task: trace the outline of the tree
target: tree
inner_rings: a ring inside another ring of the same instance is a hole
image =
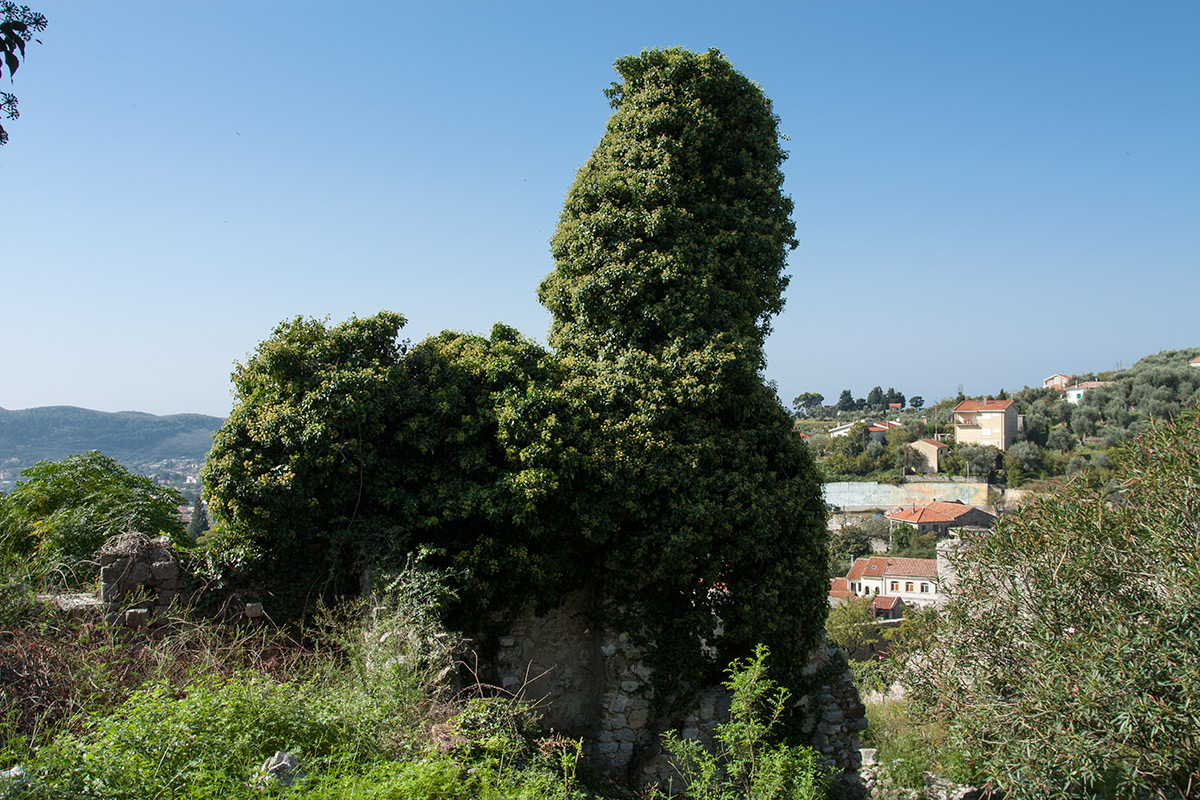
[[[1151,429],[1121,454],[1115,491],[1106,494],[1077,479],[1063,489],[1000,519],[993,531],[966,539],[946,606],[910,652],[905,684],[930,717],[947,725],[949,738],[970,769],[1014,800],[1052,796],[1195,797],[1200,779],[1200,711],[1200,637],[1195,600],[1200,590],[1200,516],[1196,486],[1200,484],[1200,412],[1194,409],[1173,422]]]
[[[996,469],[1000,456],[1000,452],[996,447],[989,445],[963,445],[958,448],[958,453],[965,465],[976,478],[984,480],[990,480],[991,475]]]
[[[885,404],[890,407],[891,404],[899,404],[902,409],[905,404],[905,396],[890,386],[885,393],[884,400]]]
[[[184,531],[177,508],[185,502],[177,490],[157,485],[147,477],[131,473],[115,461],[97,451],[89,451],[57,462],[41,461],[21,473],[24,480],[7,496],[0,499],[0,548],[40,558],[49,563],[64,562],[73,567],[89,559],[107,538],[132,530],[150,535],[166,534],[176,538]]]
[[[0,63],[0,78],[3,78],[6,68],[11,82],[26,53],[26,44],[32,39],[35,33],[44,30],[48,23],[42,14],[31,11],[28,6],[19,6],[12,2],[0,2],[0,55],[3,63]],[[10,92],[0,92],[0,111],[9,119],[16,120],[19,116],[17,97]],[[0,145],[6,144],[10,135],[0,124]]]
[[[865,401],[867,410],[878,410],[886,408],[886,403],[884,394],[880,386],[874,386],[868,394]]]
[[[924,454],[907,443],[898,443],[895,449],[895,466],[903,471],[901,473],[914,472],[923,472],[929,469],[928,460]]]
[[[598,426],[587,462],[598,484],[612,488],[603,590],[626,610],[629,630],[650,647],[650,659],[683,686],[695,686],[700,674],[765,642],[783,665],[798,666],[821,634],[827,601],[825,512],[816,466],[791,430],[790,416],[760,376],[765,333],[784,302],[786,252],[795,246],[792,203],[782,192],[782,149],[770,101],[716,50],[697,54],[674,47],[620,59],[615,66],[622,80],[607,92],[614,110],[599,144],[575,177],[551,243],[556,269],[540,283],[539,296],[554,316],[549,340],[586,392]],[[699,646],[703,638],[722,651],[716,663]],[[719,612],[724,634],[713,640],[712,619]],[[728,595],[710,590],[722,584]]]
[[[835,407],[838,412],[854,411],[856,407],[856,402],[850,389],[844,389],[840,394]]]
[[[210,523],[205,505],[202,498],[197,497],[192,509],[191,518],[186,529],[186,537],[189,542],[193,544],[199,541],[200,537],[209,529]]]
[[[878,640],[881,629],[879,624],[873,618],[868,608],[870,601],[864,597],[851,597],[831,609],[828,615],[826,626],[826,636],[829,643],[846,651],[847,655],[852,655],[857,651],[864,648],[873,641]]]
[[[796,397],[793,401],[793,407],[798,415],[808,416],[812,416],[815,411],[820,408],[824,401],[824,397],[821,393],[805,392]]]
[[[908,404],[912,409],[919,410],[924,406],[924,400],[922,396],[914,396],[908,399]]]

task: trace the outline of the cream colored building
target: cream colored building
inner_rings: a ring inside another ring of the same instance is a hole
[[[1012,400],[968,400],[960,403],[954,408],[955,440],[958,444],[991,445],[1005,451],[1015,440],[1018,421],[1017,407]]]
[[[922,454],[926,460],[926,467],[921,472],[933,474],[938,472],[940,468],[940,459],[948,448],[946,444],[927,438],[912,442],[909,446]]]

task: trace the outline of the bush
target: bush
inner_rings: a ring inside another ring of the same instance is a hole
[[[1171,423],[1151,430],[1120,455],[1116,473],[1118,491],[1105,494],[1083,480],[1001,519],[991,533],[969,538],[945,612],[928,627],[924,646],[910,648],[905,682],[930,719],[942,721],[967,764],[1014,799],[1074,795],[1195,797],[1200,768],[1200,635],[1195,600],[1200,591],[1200,414],[1195,409]]]
[[[765,662],[769,653],[765,646],[759,645],[753,659],[735,660],[726,671],[730,678],[723,684],[732,694],[731,721],[717,726],[718,753],[709,752],[698,741],[681,739],[673,730],[663,736],[663,745],[670,755],[685,786],[685,795],[700,800],[740,800],[747,797],[756,800],[806,800],[824,797],[830,785],[830,772],[818,765],[818,755],[812,748],[774,743],[781,717],[789,699],[789,691],[777,686],[767,675]]]

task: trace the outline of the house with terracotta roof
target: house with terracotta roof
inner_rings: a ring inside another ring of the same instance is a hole
[[[939,602],[937,559],[898,558],[887,556],[871,556],[857,559],[851,567],[846,577],[849,591],[856,596],[873,596],[877,595],[902,598],[906,605],[920,607],[935,605]]]
[[[836,606],[845,602],[849,599],[855,596],[850,590],[847,578],[838,576],[830,579],[830,588],[828,593],[830,606]]]
[[[1070,382],[1070,376],[1061,374],[1055,374],[1043,380],[1043,388],[1053,388],[1064,389]]]
[[[874,619],[896,620],[903,618],[906,607],[904,600],[897,596],[878,595],[873,597],[868,606],[868,611]]]
[[[959,444],[991,445],[1005,451],[1015,440],[1018,421],[1017,407],[1011,399],[1001,400],[993,400],[986,398],[982,400],[966,400],[958,404],[954,409],[955,441]]]
[[[1200,356],[1197,356],[1189,361],[1189,367],[1200,368]]]
[[[949,448],[945,443],[926,438],[913,442],[908,445],[923,455],[926,461],[926,467],[918,471],[933,474],[937,473],[940,469],[940,460]]]
[[[934,532],[940,537],[948,535],[953,528],[974,527],[991,528],[997,520],[995,516],[985,511],[958,501],[952,502],[935,501],[922,506],[915,505],[902,508],[885,515],[892,525],[903,524],[914,528],[919,532]]]

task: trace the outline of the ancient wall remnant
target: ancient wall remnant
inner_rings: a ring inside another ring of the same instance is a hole
[[[179,562],[171,550],[167,537],[150,537],[140,533],[130,532],[109,539],[98,552],[101,570],[101,599],[109,622],[138,628],[164,616],[184,588],[184,582]]]
[[[540,701],[546,724],[555,731],[582,740],[592,762],[606,772],[642,786],[656,782],[665,789],[676,775],[658,743],[664,729],[678,729],[681,736],[712,746],[716,725],[729,720],[730,696],[722,686],[708,687],[697,694],[686,708],[661,721],[652,719],[653,672],[629,637],[595,621],[591,594],[580,591],[561,607],[539,617],[529,613],[517,620],[499,637],[495,667],[500,685],[529,699]],[[862,788],[858,781],[860,734],[866,727],[865,713],[843,653],[822,643],[810,656],[803,673],[814,682],[808,694],[793,698],[793,712],[802,718],[801,729],[827,765],[841,771],[853,794]]]

